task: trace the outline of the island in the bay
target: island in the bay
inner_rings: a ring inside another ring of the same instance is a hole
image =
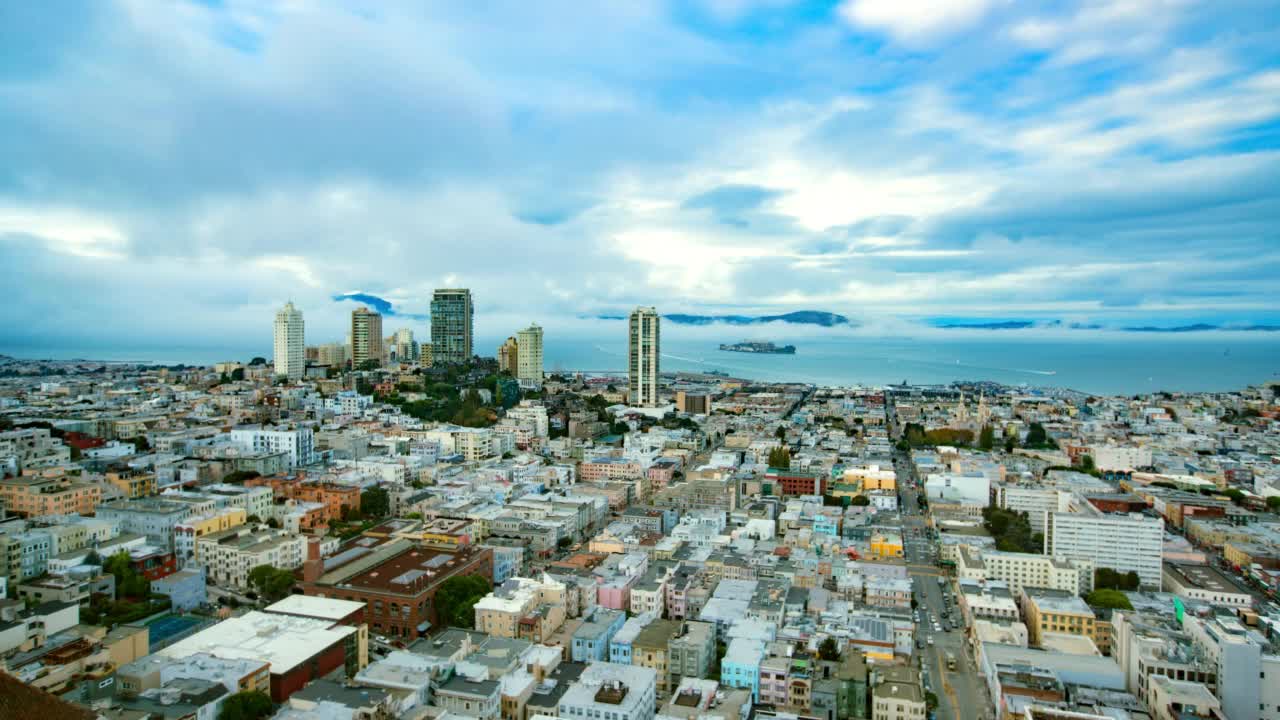
[[[778,346],[771,342],[741,342],[732,344],[721,344],[718,348],[722,351],[771,354],[795,354],[796,349],[794,345],[788,345]]]

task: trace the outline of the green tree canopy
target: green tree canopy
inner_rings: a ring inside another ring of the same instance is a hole
[[[870,498],[862,494],[860,494],[853,497],[849,504],[856,506],[866,506],[870,505]]]
[[[979,448],[986,451],[992,450],[994,446],[994,429],[989,425],[984,425],[980,432],[978,443]]]
[[[840,659],[840,654],[839,647],[834,638],[828,636],[820,643],[818,651],[820,659],[830,661],[834,661]]]
[[[248,578],[249,584],[262,597],[271,603],[289,595],[296,581],[294,574],[290,571],[276,568],[272,565],[258,565],[249,571]]]
[[[791,459],[790,449],[785,446],[777,446],[769,451],[767,462],[769,467],[784,470],[789,470]]]
[[[439,623],[445,626],[467,628],[474,628],[474,605],[492,590],[492,584],[486,577],[476,575],[453,576],[444,582],[434,596],[434,603]]]
[[[128,552],[122,550],[109,557],[103,565],[103,571],[114,576],[116,583],[116,591],[117,597],[145,598],[150,592],[150,581],[132,567],[130,556]]]
[[[1104,608],[1132,610],[1132,606],[1129,600],[1125,594],[1119,590],[1107,589],[1098,589],[1088,594],[1085,599],[1090,606]]]
[[[360,510],[365,516],[377,518],[387,517],[390,513],[390,500],[388,492],[380,486],[376,486],[361,492],[361,503]]]
[[[274,708],[271,698],[260,690],[238,692],[224,699],[217,720],[260,720],[273,714]]]
[[[237,484],[243,484],[245,481],[262,476],[259,472],[252,470],[237,470],[224,475],[222,479],[222,483]]]
[[[1095,580],[1094,585],[1097,590],[1137,590],[1140,585],[1140,578],[1136,572],[1121,573],[1104,567],[1095,569]]]

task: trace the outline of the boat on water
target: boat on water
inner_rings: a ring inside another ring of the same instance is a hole
[[[745,342],[730,344],[721,344],[718,349],[722,351],[747,353],[768,354],[795,354],[796,350],[795,345],[785,345],[779,346],[771,342]]]

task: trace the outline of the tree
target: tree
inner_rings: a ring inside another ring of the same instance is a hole
[[[270,528],[275,529],[280,529],[281,525],[278,519],[274,517],[268,518],[266,525]]]
[[[860,494],[853,497],[849,504],[856,506],[869,506],[871,502],[868,496]]]
[[[985,451],[989,451],[993,449],[994,445],[994,429],[989,425],[984,425],[980,432],[978,444],[979,448]]]
[[[1005,452],[1011,454],[1017,446],[1017,442],[1016,435],[1009,433],[1005,435],[1004,444]]]
[[[273,713],[274,707],[270,697],[261,691],[242,691],[229,696],[223,702],[217,720],[260,720],[269,716]]]
[[[785,425],[780,425],[775,432],[775,437],[780,441],[785,441],[787,433]]]
[[[116,583],[116,589],[117,597],[145,598],[149,593],[151,582],[132,567],[130,554],[126,551],[120,551],[107,559],[103,566],[103,571],[114,576]]]
[[[828,636],[820,643],[818,652],[820,659],[830,661],[837,661],[840,657],[840,652],[839,647],[834,638]]]
[[[260,473],[253,470],[238,470],[225,474],[222,479],[222,483],[233,484],[242,484],[248,480],[260,477]]]
[[[1041,447],[1048,444],[1048,437],[1044,427],[1039,422],[1032,422],[1029,428],[1026,439],[1026,445],[1029,447]]]
[[[482,576],[474,575],[453,576],[444,582],[434,596],[434,603],[438,619],[444,626],[467,628],[474,628],[474,605],[492,590],[491,582]]]
[[[767,462],[769,467],[782,470],[789,470],[791,457],[789,448],[785,446],[777,446],[769,451]]]
[[[276,568],[271,565],[258,565],[249,571],[248,577],[249,585],[255,589],[265,600],[272,602],[282,599],[290,594],[295,583],[296,579],[291,571]]]
[[[388,492],[380,486],[376,486],[361,492],[361,503],[360,510],[364,515],[377,518],[387,517],[390,513],[390,500]]]
[[[259,356],[252,358],[248,364],[250,366],[261,366],[267,364],[267,361],[264,357]]]
[[[245,378],[245,372],[243,368],[234,368],[230,374],[230,381],[235,382],[243,381]]]
[[[1133,609],[1128,597],[1122,592],[1118,590],[1108,589],[1098,589],[1088,594],[1085,599],[1090,606],[1104,608],[1129,610]]]
[[[1136,572],[1121,573],[1106,567],[1095,569],[1095,580],[1094,585],[1097,590],[1124,590],[1129,591],[1138,589],[1140,585],[1140,578]]]
[[[1280,512],[1280,496],[1271,496],[1266,499],[1266,505],[1268,509],[1274,512]]]
[[[1081,457],[1080,466],[1081,470],[1087,473],[1092,473],[1096,472],[1096,465],[1094,460],[1091,455],[1086,454]]]

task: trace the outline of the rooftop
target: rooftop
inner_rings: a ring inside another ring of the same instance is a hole
[[[195,634],[159,651],[159,655],[170,658],[182,658],[198,653],[206,653],[215,657],[231,659],[259,659],[270,663],[273,674],[283,674],[323,650],[357,632],[357,628],[345,626],[333,626],[332,621],[252,611],[241,616],[229,618],[208,629]]]
[[[365,608],[365,603],[360,602],[295,594],[266,607],[264,612],[332,620],[337,622]]]

